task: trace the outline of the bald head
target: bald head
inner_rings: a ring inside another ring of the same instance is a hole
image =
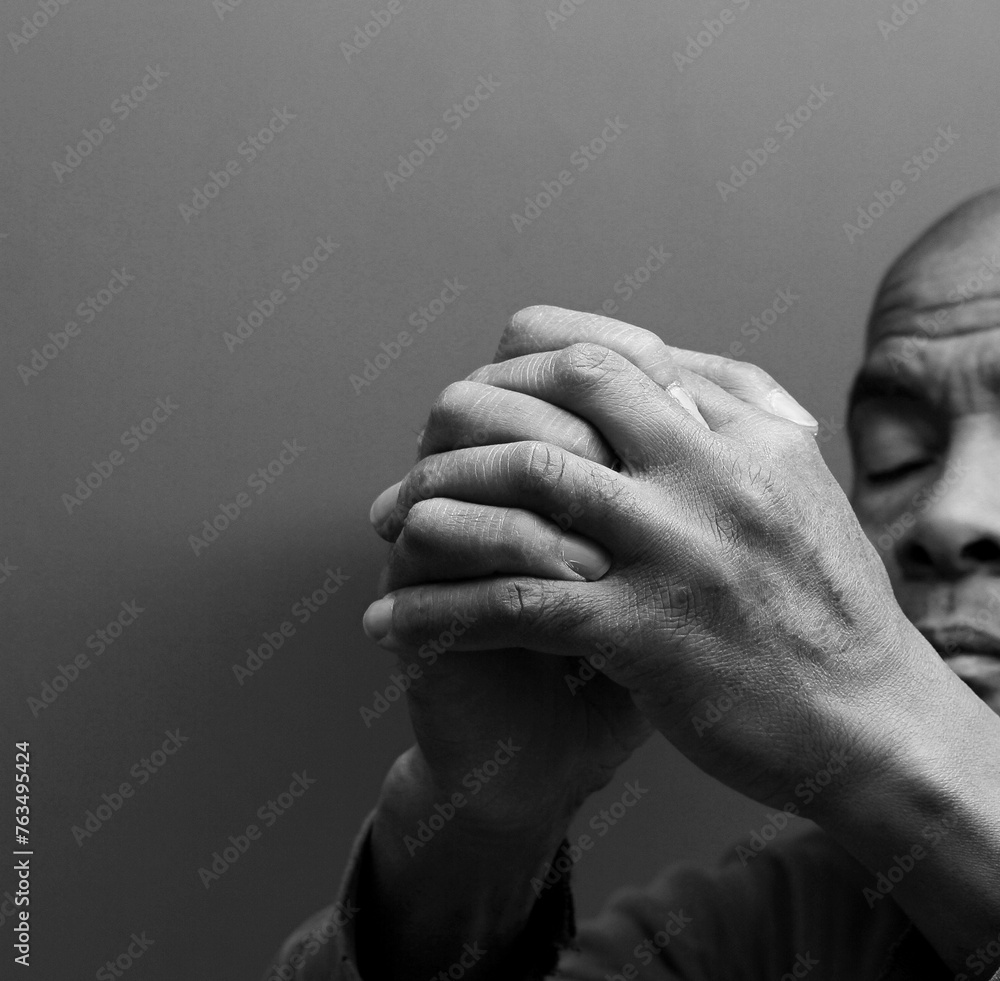
[[[897,258],[884,277],[877,293],[869,322],[867,344],[869,349],[888,337],[907,334],[918,334],[923,337],[942,337],[1000,326],[1000,186],[977,194],[961,203],[933,224]]]

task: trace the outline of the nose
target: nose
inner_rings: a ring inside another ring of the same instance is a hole
[[[982,446],[977,454],[965,454],[965,460],[950,460],[942,474],[914,505],[915,519],[907,535],[899,540],[896,547],[896,557],[902,573],[912,579],[956,579],[973,574],[1000,575],[1000,475],[996,461],[997,448],[994,444],[984,458]]]

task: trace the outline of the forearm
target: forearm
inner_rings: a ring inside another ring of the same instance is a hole
[[[872,872],[871,878],[862,895],[870,908],[894,899],[958,977],[990,977],[1000,963],[976,954],[1000,939],[1000,719],[941,663],[926,660],[926,651],[917,650],[914,657],[923,657],[931,676],[905,693],[891,719],[878,721],[895,732],[896,755],[838,803],[834,802],[816,819]],[[924,643],[914,629],[911,640],[916,646]]]
[[[506,954],[523,934],[538,898],[538,882],[543,879],[564,837],[570,815],[546,820],[540,815],[533,830],[506,830],[489,826],[482,815],[467,815],[459,808],[448,809],[448,795],[431,787],[415,750],[398,759],[386,781],[373,824],[368,863],[360,886],[359,905],[365,912],[358,925],[358,965],[362,976],[405,981],[435,977],[458,964],[470,978],[515,980],[508,973],[501,974]]]

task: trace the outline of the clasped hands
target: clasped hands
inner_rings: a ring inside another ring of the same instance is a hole
[[[815,445],[816,422],[770,375],[750,364],[670,347],[650,332],[599,316],[535,306],[513,316],[494,361],[441,393],[420,436],[418,464],[372,504],[371,524],[392,546],[380,586],[384,594],[364,615],[368,635],[423,671],[407,695],[419,749],[438,786],[446,788],[491,740],[515,733],[533,748],[519,764],[520,795],[509,811],[488,805],[504,823],[527,819],[527,788],[556,810],[577,808],[655,728],[704,770],[753,798],[780,807],[791,788],[838,751],[848,756],[844,788],[873,780],[890,749],[893,706],[912,669],[912,629],[895,603],[885,570]],[[580,692],[565,683],[579,661],[603,650],[599,675]],[[692,723],[725,695],[729,709],[711,728]]]

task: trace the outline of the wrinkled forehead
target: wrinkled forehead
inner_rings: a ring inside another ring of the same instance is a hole
[[[889,337],[912,335],[928,340],[948,338],[1000,327],[1000,220],[995,235],[972,235],[966,242],[946,247],[933,247],[905,256],[894,265],[885,278],[874,303],[867,331],[867,347],[870,351]]]
[[[909,334],[932,338],[940,338],[988,329],[1000,325],[1000,187],[988,189],[965,200],[935,222],[892,264],[879,287],[868,324],[867,347],[870,351],[887,337]]]
[[[879,288],[868,324],[865,359],[852,390],[852,403],[867,395],[888,394],[909,395],[956,414],[995,407],[1000,375],[1000,195],[992,192],[958,208],[929,229],[890,267]]]

